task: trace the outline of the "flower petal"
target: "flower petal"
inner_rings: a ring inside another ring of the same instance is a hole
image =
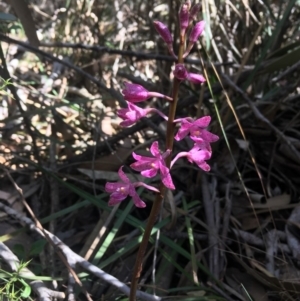
[[[173,190],[175,189],[175,187],[172,180],[170,173],[162,177],[162,181],[165,186],[170,189]]]
[[[155,160],[155,158],[143,156],[139,155],[134,152],[132,152],[132,155],[134,159],[138,161],[151,162],[154,160]]]
[[[123,108],[117,111],[117,116],[123,119],[126,119],[126,113],[128,112],[128,108]]]
[[[193,122],[193,125],[197,126],[201,128],[206,128],[209,124],[211,120],[211,117],[209,116],[204,116],[198,119]]]
[[[172,180],[169,170],[170,169],[163,165],[160,166],[161,179],[164,185],[168,188],[174,190],[175,188],[175,187]]]
[[[167,26],[161,22],[159,21],[154,21],[154,26],[156,30],[162,38],[166,43],[167,44],[172,44],[173,40],[172,36]]]
[[[197,23],[196,23],[192,30],[191,31],[189,38],[189,41],[193,43],[195,43],[198,39],[204,30],[205,28],[205,21],[201,21]]]
[[[184,33],[187,27],[188,27],[189,21],[189,12],[190,6],[188,2],[184,2],[186,3],[183,3],[179,11],[179,22],[181,30]]]
[[[120,121],[120,126],[124,127],[128,127],[134,124],[135,122],[136,121],[126,120],[121,122]]]
[[[114,194],[111,194],[108,204],[109,206],[113,206],[121,202],[125,199],[126,199],[127,195],[122,195],[121,197],[121,195],[117,193],[112,193]]]
[[[139,208],[145,208],[146,206],[145,201],[144,203],[136,192],[133,196],[132,194],[132,198],[135,206]]]
[[[201,150],[206,150],[210,152],[212,152],[211,146],[209,142],[205,141],[204,140],[200,138],[200,139],[196,137],[196,138],[192,136],[189,137],[196,143],[197,147]]]
[[[155,168],[156,168],[155,159],[153,159],[153,162],[148,162],[138,161],[134,163],[133,163],[129,166],[136,171],[140,171],[139,172],[150,169]]]
[[[219,140],[219,137],[217,135],[213,134],[210,132],[206,130],[203,130],[201,134],[202,138],[206,141],[210,143],[215,142]]]
[[[188,135],[189,131],[189,128],[185,128],[181,127],[178,130],[178,131],[174,138],[175,138],[175,140],[179,141],[181,140]]]
[[[127,184],[131,183],[129,179],[123,171],[123,169],[122,171],[123,166],[121,166],[118,171],[118,174],[120,178],[123,182]]]
[[[141,171],[141,175],[145,176],[143,177],[151,178],[155,177],[157,175],[158,169],[156,168],[152,168],[150,169],[149,169]]]
[[[194,73],[189,73],[188,76],[188,80],[193,83],[196,84],[201,84],[205,82],[206,82],[206,80],[203,75]]]
[[[122,183],[114,182],[116,183],[108,182],[105,185],[105,191],[109,193],[113,193],[114,192],[118,189],[124,188],[125,184],[124,186],[124,183]]]
[[[202,162],[198,164],[197,163],[198,167],[207,172],[210,171],[210,167],[206,162]]]
[[[199,150],[197,151],[192,149],[189,153],[190,153],[190,158],[197,164],[206,160],[209,160],[211,157],[211,152],[210,152],[206,150]]]
[[[158,145],[158,141],[154,141],[156,142],[153,142],[150,148],[150,151],[153,156],[156,157],[159,155],[160,156],[159,146]]]
[[[140,102],[145,100],[149,97],[148,92],[143,86],[137,84],[133,84],[125,82],[125,84],[124,82],[125,87],[122,91],[123,94],[125,99],[130,102]]]

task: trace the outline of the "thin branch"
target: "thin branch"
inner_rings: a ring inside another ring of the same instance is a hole
[[[130,292],[130,288],[126,285],[113,276],[105,272],[96,266],[87,261],[83,258],[74,252],[57,237],[51,233],[44,229],[43,231],[37,227],[31,219],[24,216],[15,210],[1,203],[0,204],[0,209],[6,212],[10,216],[19,221],[26,224],[30,230],[35,232],[46,239],[46,234],[52,242],[64,255],[71,267],[75,267],[77,264],[84,268],[84,269],[119,289],[123,293],[128,296]],[[160,301],[163,300],[159,297],[148,294],[138,290],[136,296],[142,300],[149,301]]]

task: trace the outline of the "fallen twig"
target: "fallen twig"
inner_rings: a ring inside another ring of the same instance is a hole
[[[51,233],[44,229],[44,231],[40,230],[34,223],[31,219],[26,217],[19,213],[15,210],[1,203],[0,204],[0,209],[6,212],[10,216],[21,222],[26,224],[30,230],[35,232],[43,237],[48,236],[56,247],[63,253],[71,267],[74,268],[78,264],[86,270],[105,281],[119,289],[123,293],[128,296],[130,292],[130,288],[125,284],[120,281],[116,278],[90,263],[80,256],[74,252],[57,237]],[[142,300],[149,301],[158,301],[162,300],[161,297],[155,296],[139,291],[138,290],[136,296]]]

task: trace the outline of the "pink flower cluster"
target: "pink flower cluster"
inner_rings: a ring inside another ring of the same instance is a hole
[[[141,175],[147,178],[153,178],[159,174],[161,181],[167,189],[176,189],[169,171],[179,158],[186,157],[190,163],[194,163],[200,168],[205,171],[209,171],[210,167],[206,161],[210,159],[212,154],[211,144],[220,138],[206,130],[212,118],[209,116],[205,116],[195,120],[190,117],[180,118],[172,121],[180,126],[174,139],[179,141],[188,136],[193,141],[194,145],[190,151],[178,153],[172,160],[169,168],[166,164],[166,160],[171,154],[171,150],[168,149],[164,152],[160,152],[158,141],[153,142],[150,148],[150,152],[152,156],[142,156],[133,152],[132,156],[137,161],[130,165],[132,169],[141,173]],[[142,108],[134,104],[142,102],[152,97],[164,98],[168,101],[174,101],[171,97],[153,91],[149,91],[142,86],[137,84],[125,83],[125,87],[122,91],[124,97],[127,102],[128,107],[120,109],[117,114],[123,120],[120,125],[126,127],[130,126],[149,114],[155,113],[160,115],[163,119],[168,120],[168,117],[158,110],[154,108]],[[105,191],[110,193],[109,205],[115,205],[123,201],[130,195],[136,207],[142,208],[147,205],[141,200],[136,191],[136,188],[141,186],[155,192],[159,192],[157,188],[146,184],[142,182],[131,182],[124,172],[121,167],[118,172],[121,182],[115,183],[108,182],[105,186]],[[188,0],[182,6],[179,13],[180,33],[180,39],[184,38],[189,29],[194,18],[199,11],[201,6],[198,3],[191,8]],[[203,75],[188,72],[184,64],[179,63],[175,65],[174,76],[180,81],[187,80],[195,84],[201,84],[206,81]],[[154,21],[154,27],[167,45],[168,49],[172,56],[176,57],[173,50],[173,38],[167,26],[158,21]],[[203,32],[205,27],[205,21],[200,21],[194,25],[190,32],[187,46],[185,51],[183,57],[187,56],[195,43]]]

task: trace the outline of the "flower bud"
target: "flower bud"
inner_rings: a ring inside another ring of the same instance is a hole
[[[189,38],[189,42],[191,43],[195,43],[198,39],[200,35],[201,35],[205,28],[205,21],[201,21],[197,23],[196,24],[193,28],[190,34]]]
[[[140,85],[136,84],[133,84],[125,82],[125,84],[124,82],[125,87],[122,91],[123,94],[125,99],[128,101],[133,102],[140,102],[145,100],[149,98],[149,92],[145,88]]]
[[[154,21],[154,26],[156,30],[162,38],[166,43],[167,45],[172,44],[173,40],[172,36],[167,26],[161,22],[159,21]]]
[[[191,82],[195,84],[201,84],[205,82],[206,80],[203,75],[194,73],[188,73],[188,77],[187,79]]]
[[[173,73],[175,77],[179,80],[184,80],[188,78],[188,72],[185,67],[184,64],[176,64],[175,68]]]
[[[201,3],[196,3],[198,4],[193,5],[193,7],[191,8],[189,17],[190,21],[195,17],[196,17],[199,12],[200,11],[202,7]]]
[[[156,97],[165,99],[169,101],[173,101],[174,100],[170,97],[166,95],[156,92],[146,90],[143,86],[137,84],[133,84],[125,82],[125,84],[124,82],[125,87],[122,91],[125,100],[126,100],[132,103],[135,103],[144,101],[151,97]]]
[[[181,31],[181,35],[184,35],[187,28],[189,24],[189,16],[190,2],[188,1],[184,3],[183,3],[180,9],[179,14],[179,22]]]
[[[198,40],[199,36],[203,33],[205,26],[205,21],[201,21],[197,23],[196,24],[191,31],[189,38],[189,42],[185,52],[183,56],[184,59],[190,52],[193,47],[195,42]]]

